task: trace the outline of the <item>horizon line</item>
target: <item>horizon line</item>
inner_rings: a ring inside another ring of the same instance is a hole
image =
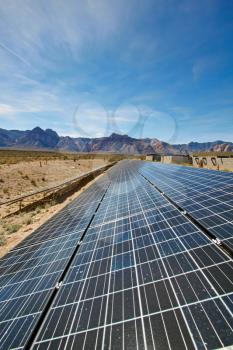
[[[59,134],[59,132],[51,128],[43,128],[37,125],[31,129],[5,129],[0,127],[0,130],[13,131],[20,131],[24,132],[27,131],[31,131],[37,128],[38,128],[44,131],[49,130],[56,132],[59,137],[81,138],[92,139],[98,139],[106,137],[108,138],[115,134],[115,135],[124,136],[130,137],[130,138],[138,140],[148,139],[153,140],[155,139],[161,142],[162,142],[173,145],[178,145],[194,143],[211,143],[218,142],[229,143],[233,143],[232,141],[228,141],[220,139],[216,139],[212,141],[193,141],[195,140],[184,142],[172,143],[168,141],[164,141],[155,137],[152,138],[147,136],[141,138],[137,138],[124,133],[114,132],[108,135],[98,136],[71,136],[68,134],[63,135]]]

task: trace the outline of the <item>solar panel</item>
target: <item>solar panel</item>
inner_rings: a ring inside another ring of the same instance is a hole
[[[105,183],[101,180],[85,192],[76,200],[38,229],[4,257],[0,262],[0,327],[1,349],[18,348],[24,347],[33,329],[39,320],[41,313],[45,308],[68,262],[76,247],[79,240],[90,220],[90,217],[94,212],[109,182],[106,178]],[[85,201],[89,203],[88,207],[84,205]]]
[[[35,313],[30,312],[27,316],[38,315],[32,326],[27,327],[26,320],[22,327],[13,323],[15,333],[10,334],[11,343],[3,343],[2,349],[26,346],[33,349],[141,349],[214,349],[233,345],[232,319],[233,301],[233,268],[231,256],[213,241],[190,219],[140,174],[141,173],[152,182],[153,172],[146,162],[123,161],[109,171],[105,177],[104,188],[98,185],[90,189],[86,199],[78,207],[79,199],[71,204],[72,214],[75,224],[75,231],[66,216],[66,208],[41,229],[47,232],[47,241],[37,233],[6,256],[2,261],[1,267],[11,267],[19,261],[27,260],[27,253],[32,261],[35,253],[39,260],[50,254],[55,267],[60,264],[55,260],[56,252],[53,247],[57,245],[63,254],[65,250],[62,245],[74,250],[68,254],[65,267],[61,266],[62,277],[53,280],[62,282],[49,301],[41,296],[40,310]],[[85,204],[88,209],[94,207],[86,216],[89,221],[84,231],[79,230],[79,224]],[[92,191],[99,193],[96,200],[90,200]],[[26,300],[21,309],[25,310],[31,304]],[[25,276],[26,264],[24,269],[20,270],[20,279]],[[17,272],[12,268],[11,278],[16,278]],[[158,178],[165,183],[166,177],[161,174]],[[12,308],[6,306],[6,311],[10,316]],[[58,236],[52,231],[56,226],[58,230]],[[34,292],[32,292],[33,300],[38,300]],[[50,290],[56,290],[53,283]],[[17,335],[16,328],[22,333]],[[5,332],[4,323],[1,331]],[[66,226],[71,230],[69,235]]]
[[[170,198],[177,204],[185,210],[199,223],[203,226],[214,236],[220,240],[233,250],[233,174],[228,172],[224,172],[180,166],[154,163],[148,164],[148,163],[139,170],[147,179],[153,183]]]

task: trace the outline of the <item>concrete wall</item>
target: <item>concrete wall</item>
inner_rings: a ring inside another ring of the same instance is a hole
[[[192,157],[193,161],[193,166],[196,167],[200,167],[218,170],[228,170],[233,171],[233,157],[229,157],[209,156],[194,156]]]
[[[146,158],[147,161],[160,161],[161,160],[161,156],[159,155],[147,155]]]
[[[161,162],[164,163],[169,164],[173,163],[178,164],[191,163],[191,160],[189,156],[181,155],[172,155],[168,156],[162,156],[161,158]]]
[[[146,158],[147,161],[153,161],[154,160],[152,155],[147,155]]]

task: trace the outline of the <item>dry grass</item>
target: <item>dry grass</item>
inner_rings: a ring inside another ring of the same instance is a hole
[[[77,177],[84,173],[91,171],[108,163],[109,158],[104,158],[86,157],[89,159],[82,159],[77,155],[67,155],[50,152],[4,151],[0,151],[0,201],[4,202],[15,198],[58,185],[64,182]],[[40,225],[47,220],[69,202],[71,198],[75,198],[82,190],[59,204],[51,201],[37,207],[29,212],[21,212],[12,216],[4,217],[20,208],[18,203],[10,207],[4,205],[0,207],[0,256],[4,255],[7,251],[13,247]],[[36,200],[38,195],[35,195],[32,200]]]
[[[71,153],[57,152],[33,150],[20,150],[0,149],[0,164],[6,164],[10,165],[12,164],[16,164],[20,162],[25,162],[38,161],[40,166],[43,167],[43,165],[52,160],[70,160],[74,162],[82,160],[101,160],[105,162],[109,162],[118,161],[126,158],[135,159],[145,159],[145,156],[141,155],[128,155],[109,153]]]
[[[93,170],[119,158],[118,156],[110,155],[98,155],[98,157],[92,154],[81,155],[75,154],[65,154],[53,152],[23,151],[12,151],[0,150],[0,202],[4,202],[15,198],[58,185],[66,181],[76,178],[82,174]],[[55,213],[68,204],[71,199],[76,197],[83,190],[80,190],[60,204],[50,202],[40,206],[28,213],[22,212],[9,217],[4,217],[14,211],[19,209],[19,203],[13,205],[13,209],[4,205],[0,207],[0,256],[4,255],[6,252],[17,244],[34,230],[51,217]]]
[[[62,203],[59,204],[53,201],[41,205],[33,210],[29,213],[22,212],[16,215],[9,217],[1,219],[0,234],[0,257],[6,254],[6,253],[34,231],[34,230],[40,226],[69,203],[74,199],[95,181],[94,179],[80,190],[69,197]],[[103,175],[99,175],[96,179],[97,179]]]
[[[68,159],[67,160],[61,159],[50,159],[42,162],[42,167],[40,161],[36,160],[26,161],[22,161],[11,164],[2,164],[0,171],[0,201],[3,202],[47,188],[52,187],[79,176],[84,173],[88,172],[107,163],[101,159],[88,160],[80,158],[78,162]],[[0,210],[0,216],[1,214],[1,208]]]

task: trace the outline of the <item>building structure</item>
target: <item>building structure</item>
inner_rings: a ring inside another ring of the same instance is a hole
[[[149,161],[161,161],[161,156],[157,154],[147,154],[146,156],[146,160]]]
[[[233,152],[197,152],[199,153],[195,153],[192,155],[193,167],[206,168],[218,170],[224,170],[233,171]]]
[[[167,164],[173,164],[171,163],[178,164],[191,164],[192,162],[192,158],[188,155],[163,155],[165,156],[161,156],[161,162]]]

